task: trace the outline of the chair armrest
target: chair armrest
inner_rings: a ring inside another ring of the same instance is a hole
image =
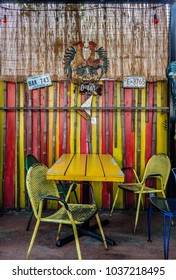
[[[47,196],[43,197],[43,200],[51,200],[58,201],[65,206],[66,210],[69,210],[68,204],[67,203],[64,199],[57,197],[50,195],[52,196]]]
[[[152,175],[148,175],[145,179],[145,181],[146,181],[151,178],[157,178],[161,180],[162,180],[163,176],[160,174],[150,174]]]

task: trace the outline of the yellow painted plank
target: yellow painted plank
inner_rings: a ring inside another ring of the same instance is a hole
[[[91,118],[94,118],[95,119],[95,123],[91,123],[92,133],[92,153],[96,153],[97,149],[97,131],[96,116],[96,110],[92,110],[91,113]],[[96,96],[93,96],[92,101],[92,107],[96,107]]]
[[[58,177],[56,176],[63,176],[63,178],[69,165],[72,159],[74,154],[63,154],[54,164],[48,171],[47,174],[47,179],[58,180]]]
[[[70,140],[69,138],[70,144],[70,152],[72,153],[76,152],[74,150],[74,139],[75,127],[76,115],[75,111],[71,110],[70,113]],[[75,84],[71,83],[70,94],[70,106],[73,107],[74,107],[75,103],[74,105],[74,85]]]
[[[141,140],[140,138],[141,143],[141,147],[140,160],[141,158],[140,167],[140,172],[142,175],[146,164],[145,163],[145,158],[146,142],[146,128],[145,130],[146,124],[146,111],[144,110],[142,111],[141,112]],[[145,88],[144,87],[141,91],[142,96],[141,97],[141,106],[144,107],[146,106],[146,98],[147,100],[146,96],[147,92]]]
[[[86,154],[75,154],[66,172],[66,176],[74,176],[75,180],[79,180],[81,178],[79,177],[85,176],[86,162]]]
[[[157,111],[157,124],[156,122],[157,128],[157,133],[156,135],[157,139],[157,143],[156,152],[159,153],[166,153],[167,155],[167,131],[168,133],[167,126],[167,113],[164,111]],[[157,85],[157,106],[159,107],[163,106],[167,106],[167,99],[163,97],[167,97],[167,86],[166,88],[167,83],[164,83],[164,87],[162,90],[162,84],[164,82],[158,82]],[[164,95],[162,91],[163,90],[165,94]]]
[[[48,150],[48,165],[51,166],[52,164],[52,158],[53,142],[53,111],[49,111],[48,114],[48,143],[49,141]],[[55,87],[51,86],[49,87],[48,88],[48,107],[53,107],[54,97],[54,88]]]
[[[76,113],[76,153],[80,153],[81,139],[80,135],[81,129],[81,120],[82,116],[78,113]],[[76,106],[79,107],[81,106],[81,94],[79,93],[80,88],[78,87],[77,99],[77,103]]]
[[[99,156],[97,155],[99,154],[88,154],[87,157],[87,171],[86,175],[90,177],[90,178],[93,177],[97,177],[97,181],[98,179],[99,177],[101,182],[101,178],[104,177],[104,173],[102,167]]]
[[[121,180],[120,182],[123,182],[124,180],[124,175],[117,163],[111,155],[100,154],[99,156],[101,160],[101,164],[102,164],[105,175],[110,180],[111,177],[114,177],[118,175],[118,181]]]
[[[22,110],[20,110],[19,115],[19,122],[20,120],[19,127],[19,162],[20,176],[19,181],[20,179],[20,183],[18,187],[20,187],[20,208],[25,208],[25,166],[24,161],[25,163],[24,154],[24,141],[25,143],[24,136],[24,111]],[[20,84],[19,89],[19,102],[20,107],[23,107],[24,105],[24,95],[23,84]]]
[[[55,157],[56,159],[59,158],[59,111],[57,111],[56,116],[56,142],[55,153]],[[59,85],[60,85],[58,81],[57,86],[57,107],[59,107]]]

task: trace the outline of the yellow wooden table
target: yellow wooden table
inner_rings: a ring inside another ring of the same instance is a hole
[[[113,182],[124,182],[124,175],[120,168],[112,156],[108,154],[63,154],[54,164],[47,172],[47,179],[64,181],[62,180],[71,181],[92,181]]]
[[[89,189],[86,185],[85,182],[91,182],[95,181],[104,182],[124,182],[124,174],[121,170],[117,163],[111,155],[107,154],[63,154],[54,164],[48,171],[46,176],[48,180],[67,181],[71,181],[84,182],[84,186],[83,191],[83,203],[88,203],[89,193]],[[100,240],[101,240],[101,236],[92,231],[97,227],[93,226],[86,229],[80,228],[79,235],[87,235],[92,236]],[[107,238],[107,242],[111,245],[115,245],[115,242],[112,240]],[[68,240],[62,241],[62,245],[68,242],[70,240],[66,239]],[[106,224],[110,221],[105,220],[102,224]]]

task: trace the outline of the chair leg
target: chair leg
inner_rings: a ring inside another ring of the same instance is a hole
[[[26,229],[26,231],[29,231],[30,226],[33,216],[34,212],[33,214],[33,211],[31,211],[30,216]]]
[[[164,215],[164,232],[163,236],[164,246],[164,259],[168,259],[169,253],[169,248],[170,238],[170,234],[172,222],[172,217],[169,217],[169,223],[167,228],[166,222],[167,223],[166,219],[167,221],[167,217],[168,216]]]
[[[62,224],[59,224],[58,229],[56,240],[56,246],[60,247],[60,234],[62,226]]]
[[[78,235],[77,228],[75,224],[76,223],[72,223],[73,233],[74,233],[76,248],[79,261],[80,260],[82,260],[82,257],[80,247]]]
[[[110,214],[111,217],[112,215],[112,214],[114,210],[115,205],[118,197],[119,191],[119,187],[117,187],[117,190],[114,200]]]
[[[79,202],[76,191],[75,190],[73,191],[74,193],[77,204],[79,204]]]
[[[152,209],[152,205],[150,202],[148,210],[148,240],[146,241],[151,242],[152,242],[151,237],[151,221]]]
[[[100,220],[99,215],[97,212],[96,217],[95,215],[99,228],[102,238],[102,239],[104,243],[105,248],[108,249],[108,248],[106,240],[102,226]]]
[[[26,257],[26,259],[29,259],[32,249],[34,243],[37,233],[40,223],[40,220],[37,220],[33,233],[30,243]]]
[[[137,233],[136,232],[138,221],[140,208],[141,200],[142,193],[139,193],[137,207],[136,212],[135,223],[133,231],[133,234]]]

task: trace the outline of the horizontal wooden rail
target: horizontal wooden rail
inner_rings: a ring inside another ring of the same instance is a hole
[[[61,107],[21,107],[18,106],[14,107],[0,107],[0,110],[7,111],[20,110],[31,111],[29,110],[36,111],[51,111],[55,110],[55,111],[74,110],[85,110],[100,111],[102,110],[107,111],[111,110],[114,111],[136,111],[134,110],[141,111],[169,111],[169,107],[123,107],[125,106],[117,107],[63,107],[65,106]]]

